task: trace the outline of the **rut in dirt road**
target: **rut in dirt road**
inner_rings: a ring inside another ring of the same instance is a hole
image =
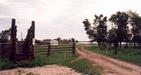
[[[141,67],[133,64],[122,61],[112,58],[105,56],[101,54],[95,53],[84,49],[80,50],[77,49],[77,51],[82,57],[87,59],[93,63],[93,65],[96,65],[102,67],[103,69],[102,75],[141,75]]]

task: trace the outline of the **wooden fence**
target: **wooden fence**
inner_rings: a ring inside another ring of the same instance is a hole
[[[76,49],[75,45],[76,47],[75,42],[74,40],[71,44],[67,44],[55,45],[51,45],[50,43],[47,45],[36,45],[35,48],[35,54],[38,55],[45,55],[49,56],[53,54],[64,53],[71,53],[73,55],[77,54],[76,53]]]
[[[28,30],[28,31],[25,41],[24,41],[21,43],[18,41],[16,35],[17,37],[17,31],[16,20],[14,19],[12,19],[11,29],[10,44],[10,48],[9,57],[11,61],[16,62],[22,60],[27,60],[35,58],[34,57],[34,51],[33,40],[35,37],[35,23],[36,22],[32,21],[31,26]]]
[[[25,41],[20,42],[18,41],[16,35],[17,37],[17,32],[16,19],[12,19],[11,28],[11,34],[10,38],[9,51],[8,54],[10,55],[8,55],[11,61],[13,61],[15,63],[18,61],[23,60],[27,60],[34,59],[34,53],[38,54],[36,53],[42,54],[46,53],[47,56],[49,56],[54,53],[64,52],[71,53],[73,54],[71,55],[75,55],[75,42],[74,38],[72,43],[71,41],[71,44],[64,45],[60,45],[54,46],[49,43],[47,46],[43,46],[39,45],[39,49],[37,45],[36,50],[36,52],[34,52],[34,49],[33,40],[35,37],[35,23],[36,22],[32,21],[31,26],[28,30],[28,31]],[[2,46],[2,48],[9,50],[8,49],[8,45],[6,49],[1,43],[0,46],[0,50]],[[1,50],[0,51],[1,51],[0,54],[4,54],[6,50],[2,51]],[[44,53],[41,53],[42,52]]]
[[[9,43],[0,43],[0,58],[8,58],[9,57],[10,45]]]

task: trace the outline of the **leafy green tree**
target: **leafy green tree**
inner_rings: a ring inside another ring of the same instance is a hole
[[[97,41],[98,43],[99,48],[101,45],[102,44],[105,42],[106,42],[107,30],[107,26],[106,25],[107,21],[107,17],[102,15],[102,14],[98,16],[97,15],[93,16],[95,17],[93,25],[93,27],[88,20],[89,19],[85,19],[83,22],[86,32],[91,40],[93,41]]]
[[[129,11],[128,14],[130,17],[130,22],[129,20],[131,27],[132,25],[131,31],[133,35],[134,48],[136,45],[135,43],[138,42],[136,43],[141,43],[141,16],[140,16],[135,12]]]
[[[12,29],[7,29],[9,30],[5,30],[0,33],[1,38],[1,42],[3,42],[4,43],[9,41],[10,34],[10,30]]]
[[[95,15],[94,24],[93,22],[94,26],[94,30],[95,28],[96,30],[97,35],[96,33],[97,39],[97,43],[98,41],[100,47],[102,41],[102,45],[105,41],[106,43],[107,31],[107,26],[106,25],[107,21],[107,17],[105,17],[102,15],[99,16]]]
[[[55,40],[57,40],[60,45],[61,39],[60,37],[59,37]]]
[[[114,24],[116,29],[117,29],[117,39],[119,43],[120,41],[120,46],[121,48],[121,44],[124,40],[125,38],[126,40],[127,33],[129,32],[127,32],[129,27],[127,26],[128,24],[129,16],[124,12],[117,12],[117,13],[112,15],[109,19],[109,21],[113,23]]]
[[[39,40],[35,39],[35,43],[41,43],[41,40]]]
[[[126,43],[126,47],[125,45],[126,48],[129,47],[128,44],[131,40],[132,38],[132,34],[130,33],[129,32],[124,40]]]
[[[85,28],[84,28],[86,31],[87,36],[88,34],[89,39],[94,40],[92,41],[96,41],[96,30],[92,28],[92,27],[88,19],[85,19],[83,22]]]
[[[116,34],[116,30],[117,29],[113,28],[109,30],[108,35],[107,41],[111,44],[115,42],[114,41],[117,35]]]
[[[62,39],[61,42],[61,44],[69,44],[71,40],[69,39]]]
[[[117,54],[117,50],[116,47],[118,47],[117,34],[117,29],[115,28],[113,28],[109,30],[108,35],[108,39],[107,39],[111,46],[112,43],[114,43],[115,56]]]
[[[51,39],[45,39],[42,41],[51,41]]]

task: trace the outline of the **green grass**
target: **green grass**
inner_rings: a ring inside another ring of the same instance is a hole
[[[11,69],[16,67],[17,65],[11,62],[8,58],[3,58],[5,59],[0,59],[0,70]]]
[[[81,59],[77,61],[69,64],[64,64],[70,67],[83,74],[94,75],[100,75],[99,70],[98,72],[97,68],[94,68],[90,62],[88,60],[84,59]]]
[[[73,56],[71,54],[67,54],[65,57],[64,54],[56,54],[54,55],[49,56],[51,57],[46,57],[46,55],[44,56],[39,56],[35,58],[35,60],[30,61],[23,63],[25,64],[21,67],[27,67],[42,66],[47,65],[56,64],[64,66],[67,66],[74,69],[78,72],[85,74],[92,75],[100,75],[100,74],[95,68],[94,70],[91,63],[90,63],[85,59],[81,59],[72,63],[71,62],[71,61],[76,59],[79,55]]]
[[[92,64],[88,62],[89,61],[85,59],[81,59],[76,61],[72,63],[70,62],[75,59],[80,55],[73,56],[71,55],[67,55],[65,58],[63,54],[57,54],[59,55],[55,54],[57,55],[53,55],[49,57],[45,56],[37,56],[34,60],[28,61],[24,63],[18,64],[11,64],[10,61],[6,60],[2,62],[0,62],[0,69],[10,69],[16,67],[29,67],[42,66],[46,65],[57,64],[63,66],[67,66],[71,68],[76,70],[78,72],[83,73],[81,74],[96,75],[100,75],[100,74],[96,69],[92,67]]]
[[[74,62],[71,62],[71,61],[76,59],[76,57],[77,59],[79,55],[77,53],[76,56],[73,56],[72,53],[68,53],[64,54],[64,52],[60,52],[62,53],[51,54],[51,56],[49,57],[46,55],[41,55],[35,54],[36,56],[34,60],[27,61],[23,63],[18,64],[14,64],[9,61],[8,59],[1,59],[0,64],[0,70],[9,69],[17,67],[32,67],[41,66],[55,64],[63,66],[67,66],[77,71],[78,72],[82,73],[84,75],[100,75],[99,71],[95,68],[93,68],[91,63],[87,60],[85,59],[81,59]]]
[[[34,74],[30,72],[30,73],[25,74],[27,75],[34,75]]]
[[[99,51],[99,49],[95,44],[94,46],[86,47],[85,48],[85,49],[95,52],[103,54],[107,56],[108,56],[118,59],[129,62],[134,64],[139,65],[141,66],[141,50],[140,49],[126,48],[117,48],[118,54],[116,55],[114,55],[114,49],[112,49],[108,50],[107,55],[106,52],[106,48],[101,48]]]

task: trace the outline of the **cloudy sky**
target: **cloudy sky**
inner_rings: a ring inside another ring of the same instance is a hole
[[[99,15],[100,14],[104,14],[104,15],[109,17],[112,14],[118,11],[126,11],[131,10],[135,11],[140,14],[141,14],[141,1],[139,0],[0,0],[0,32],[5,29],[6,29],[10,28],[11,24],[11,19],[14,18],[15,18],[17,22],[16,24],[18,28],[18,33],[17,35],[20,40],[21,36],[21,33],[23,33],[23,37],[24,39],[27,33],[27,29],[31,26],[31,22],[33,19],[36,23],[36,38],[38,39],[55,38],[59,37],[64,38],[75,38],[78,40],[88,40],[88,38],[85,32],[82,21],[86,18],[87,18],[92,22],[94,17],[92,16],[95,14]]]

